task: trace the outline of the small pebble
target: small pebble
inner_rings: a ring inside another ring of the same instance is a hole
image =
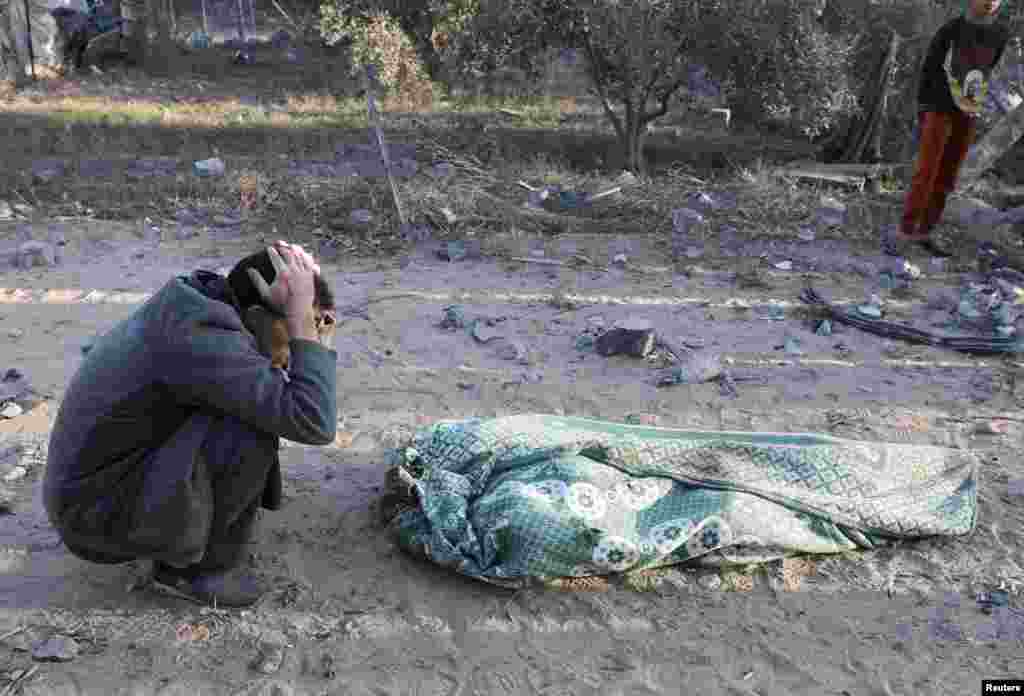
[[[13,402],[8,402],[0,411],[0,417],[11,419],[21,415],[23,411],[22,407]]]
[[[32,652],[32,658],[38,661],[55,662],[67,662],[77,658],[79,651],[79,644],[74,640],[64,636],[54,636],[34,648]]]
[[[792,261],[787,260],[774,264],[774,267],[779,270],[786,271],[791,271],[793,267]]]
[[[256,671],[268,675],[277,673],[281,668],[284,661],[285,651],[283,646],[274,644],[265,644],[261,649],[258,657],[254,665]]]
[[[656,414],[640,413],[635,413],[626,415],[626,423],[636,425],[658,426],[658,417]]]
[[[19,480],[25,476],[28,472],[26,468],[22,466],[15,466],[3,476],[3,481],[10,483]]]
[[[698,585],[703,589],[707,591],[717,591],[721,588],[722,582],[720,575],[716,574],[707,574],[701,576],[698,580]]]
[[[874,319],[878,319],[882,316],[880,308],[875,305],[866,305],[858,305],[857,312],[865,316]]]
[[[1009,422],[1004,420],[993,420],[980,423],[976,428],[977,434],[998,435],[1009,433]]]

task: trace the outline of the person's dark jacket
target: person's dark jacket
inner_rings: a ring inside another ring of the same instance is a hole
[[[954,113],[962,110],[958,104],[958,92],[976,90],[979,104],[984,101],[992,71],[1001,60],[1010,36],[1009,28],[1000,23],[985,24],[970,22],[962,15],[942,26],[932,40],[923,66],[918,92],[919,111]]]
[[[224,278],[204,270],[172,279],[131,316],[98,339],[66,389],[51,435],[44,484],[44,503],[53,524],[60,529],[65,511],[108,500],[112,506],[134,506],[137,516],[152,513],[186,526],[192,517],[208,518],[206,509],[197,514],[198,498],[191,491],[208,491],[199,455],[210,425],[226,415],[256,431],[273,435],[309,445],[327,445],[336,438],[336,352],[310,340],[292,340],[289,379],[258,351],[255,337],[242,324],[240,310]],[[269,510],[280,508],[281,476],[275,445],[262,502]],[[132,531],[114,528],[109,533],[125,535],[126,543]],[[124,501],[126,495],[154,498],[138,501]]]

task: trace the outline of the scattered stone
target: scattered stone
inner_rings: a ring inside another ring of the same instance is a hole
[[[285,655],[285,646],[275,643],[264,643],[261,648],[253,667],[259,673],[268,675],[275,674],[280,670],[283,664]]]
[[[242,218],[236,215],[226,214],[219,214],[213,217],[213,224],[218,227],[236,227],[242,225]]]
[[[778,270],[786,271],[790,271],[793,269],[793,265],[792,261],[786,260],[774,264],[774,267]]]
[[[45,662],[68,662],[75,659],[79,653],[79,645],[74,639],[64,636],[57,635],[47,640],[35,647],[32,651],[32,656],[34,660]]]
[[[882,315],[880,307],[874,304],[862,304],[857,307],[857,312],[870,319],[880,319]]]
[[[816,237],[816,233],[814,229],[810,227],[801,227],[798,233],[798,238],[803,241],[808,242],[813,242]]]
[[[784,306],[776,302],[772,302],[767,305],[765,317],[766,319],[774,321],[782,321],[786,319],[785,310]]]
[[[133,179],[139,179],[163,176],[172,176],[176,173],[178,166],[177,160],[173,158],[165,157],[163,158],[148,158],[136,160],[125,172],[126,176]]]
[[[722,586],[722,580],[719,574],[715,573],[710,573],[699,576],[697,583],[703,590],[712,592],[720,590]]]
[[[268,682],[262,682],[254,686],[251,690],[244,692],[243,696],[295,696],[294,688],[285,682],[278,680],[273,680]]]
[[[15,339],[19,339],[24,336],[24,332],[22,329],[14,328],[9,330],[8,330],[7,334],[9,338]]]
[[[645,358],[653,349],[656,337],[652,324],[648,321],[641,319],[632,319],[621,323],[614,328],[598,337],[595,347],[599,354],[606,357],[618,354],[626,354],[634,357]]]
[[[708,382],[722,378],[725,371],[719,354],[700,351],[686,353],[681,364],[674,366],[663,372],[658,381],[659,386],[672,386],[682,384],[698,384]]]
[[[452,174],[452,166],[446,162],[437,162],[427,171],[430,176],[436,179],[444,178]]]
[[[455,262],[467,259],[479,259],[482,254],[481,245],[479,239],[469,239],[467,240],[454,240],[448,242],[436,251],[436,255],[442,260],[451,262]]]
[[[976,433],[984,435],[1003,435],[1009,433],[1010,427],[1009,421],[998,419],[987,421],[979,423],[976,428]]]
[[[37,266],[46,267],[50,267],[56,264],[59,260],[59,256],[54,247],[44,242],[34,241],[29,241],[23,243],[19,248],[17,254],[17,266],[23,269],[29,269]]]
[[[34,178],[43,183],[48,182],[63,175],[66,169],[66,163],[62,160],[52,159],[34,161],[31,170]]]
[[[24,466],[15,466],[3,476],[3,480],[8,483],[13,483],[23,478],[27,475],[28,471]]]
[[[827,227],[840,227],[846,223],[847,217],[847,210],[846,205],[831,197],[823,196],[821,200],[821,205],[818,211],[818,220],[821,225]]]
[[[472,322],[471,335],[480,343],[485,344],[491,341],[502,337],[501,333],[492,327],[487,320],[477,319]]]
[[[193,50],[201,50],[210,48],[211,43],[209,35],[204,32],[196,30],[192,32],[187,39],[189,47]]]
[[[576,350],[582,352],[594,352],[596,340],[594,336],[590,334],[583,334],[576,339]]]
[[[529,364],[529,360],[527,351],[525,347],[520,341],[501,338],[498,342],[498,346],[496,354],[500,359],[517,362],[524,365]]]
[[[222,176],[225,172],[225,163],[219,158],[212,158],[195,162],[193,167],[194,171],[197,176],[205,177]]]
[[[828,336],[832,335],[832,322],[828,319],[824,319],[819,322],[815,330],[815,334],[821,336]]]
[[[673,227],[672,240],[672,254],[677,258],[685,255],[690,258],[696,258],[703,254],[702,242],[706,235],[706,219],[698,212],[689,208],[680,208],[672,211],[672,223]]]
[[[449,305],[443,309],[444,313],[444,317],[439,326],[444,329],[460,329],[465,328],[465,318],[464,311],[460,305]]]
[[[613,264],[620,266],[624,266],[628,263],[628,258],[626,254],[620,254],[616,254],[613,258]]]
[[[800,344],[800,340],[798,338],[791,336],[785,337],[783,345],[781,347],[787,355],[791,355],[796,356],[803,355],[803,351]]]
[[[15,214],[14,210],[8,202],[0,199],[0,220],[9,220],[14,218]]]
[[[7,402],[0,410],[0,418],[13,419],[23,414],[23,408],[14,402]]]
[[[626,186],[634,184],[638,182],[637,178],[632,172],[625,171],[615,180],[615,184],[621,186]]]
[[[659,422],[659,418],[656,414],[640,413],[635,413],[631,414],[628,414],[625,419],[626,423],[636,425],[657,426]]]

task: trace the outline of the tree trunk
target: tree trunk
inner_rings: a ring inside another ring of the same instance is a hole
[[[126,48],[131,60],[138,64],[144,63],[147,57],[146,52],[147,50],[150,14],[147,10],[147,0],[120,0],[122,17],[126,20]]]
[[[626,169],[638,175],[646,173],[646,164],[643,153],[643,147],[646,136],[646,123],[641,121],[639,108],[627,103],[626,107],[625,130],[623,142],[625,166]]]
[[[1024,110],[1018,106],[1007,114],[991,128],[988,132],[969,152],[958,177],[958,185],[965,188],[975,181],[986,171],[1024,136]]]
[[[878,69],[875,73],[875,78],[870,85],[871,92],[866,102],[866,111],[863,118],[855,122],[857,128],[852,135],[848,148],[839,161],[850,163],[860,162],[878,130],[882,128],[882,122],[891,75],[899,44],[899,36],[893,31],[888,49],[881,61]]]

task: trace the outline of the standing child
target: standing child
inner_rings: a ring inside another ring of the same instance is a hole
[[[954,190],[958,173],[976,134],[976,121],[986,97],[989,78],[1002,56],[1009,39],[1009,28],[996,22],[1002,0],[967,0],[966,12],[941,27],[930,44],[922,72],[918,94],[920,144],[910,190],[907,195],[896,240],[921,244],[934,255],[948,257],[950,252],[936,243],[931,233],[942,216],[948,195]]]

